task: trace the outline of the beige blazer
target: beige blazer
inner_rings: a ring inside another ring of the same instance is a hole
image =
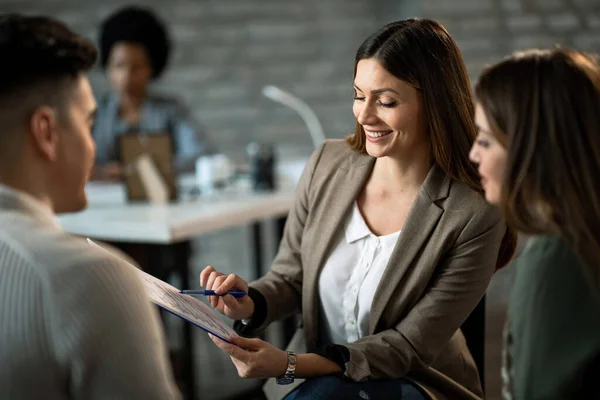
[[[355,381],[405,377],[415,382],[434,399],[481,399],[483,395],[476,367],[459,328],[481,299],[493,274],[501,241],[505,231],[505,225],[498,210],[488,205],[480,194],[446,176],[439,167],[433,165],[415,201],[385,270],[373,301],[369,319],[369,335],[347,346],[351,358],[346,365],[345,376]],[[371,172],[375,158],[352,151],[342,140],[330,140],[317,149],[309,161],[299,183],[295,205],[289,214],[279,251],[269,273],[250,285],[264,294],[268,306],[266,321],[257,330],[263,329],[270,323],[298,311],[302,313],[302,327],[289,345],[292,350],[314,351],[318,343],[320,303],[317,282],[321,270],[343,231],[344,221]],[[296,385],[278,386],[270,379],[264,389],[269,399],[281,398]]]

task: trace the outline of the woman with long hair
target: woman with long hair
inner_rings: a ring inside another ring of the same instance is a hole
[[[533,237],[524,252],[514,263],[515,277],[509,306],[503,369],[504,395],[506,399],[589,399],[598,397],[597,379],[600,375],[600,73],[598,65],[591,56],[566,49],[521,51],[485,70],[476,86],[476,121],[480,134],[471,152],[471,158],[478,166],[488,202],[501,207],[510,226]]]
[[[289,214],[280,249],[269,273],[249,285],[236,275],[225,275],[208,266],[201,274],[201,285],[221,293],[233,288],[250,292],[242,300],[226,296],[210,298],[211,304],[227,316],[240,320],[235,325],[241,336],[257,335],[270,323],[301,310],[303,323],[285,352],[257,339],[231,338],[232,345],[213,337],[214,342],[230,355],[241,377],[271,378],[264,389],[269,398],[304,399],[479,399],[483,397],[478,371],[460,327],[483,296],[493,272],[511,257],[515,242],[497,209],[486,204],[476,170],[468,158],[468,151],[476,135],[473,104],[467,72],[455,41],[439,23],[425,19],[408,19],[386,25],[366,39],[357,52],[354,64],[354,111],[357,131],[345,140],[327,140],[310,158],[299,184],[295,205]]]

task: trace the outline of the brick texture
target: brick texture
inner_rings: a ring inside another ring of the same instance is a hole
[[[457,41],[465,59],[471,79],[475,80],[485,65],[498,60],[514,51],[534,47],[548,47],[559,44],[585,51],[598,52],[600,48],[600,0],[460,0],[449,2],[442,0],[421,0],[421,15],[438,20],[447,28]]]
[[[263,97],[260,89],[267,84],[274,84],[301,97],[315,109],[328,137],[342,137],[353,129],[351,106],[352,60],[357,47],[368,34],[387,22],[409,16],[420,15],[440,20],[456,38],[466,60],[471,78],[475,79],[485,65],[516,49],[562,44],[596,52],[600,46],[600,0],[406,0],[402,1],[382,0],[307,0],[300,2],[269,0],[170,0],[145,0],[144,4],[154,8],[170,26],[174,47],[170,67],[164,77],[155,84],[156,90],[180,96],[185,100],[196,118],[203,123],[217,145],[236,159],[243,157],[244,144],[256,140],[274,142],[282,154],[307,155],[311,150],[310,140],[304,125],[296,113]],[[95,40],[99,22],[115,9],[129,3],[115,0],[96,1],[92,0],[0,0],[0,11],[20,11],[53,15],[67,22],[76,30]],[[106,79],[98,68],[90,75],[95,92],[100,95],[106,91]]]
[[[365,37],[384,23],[408,16],[404,11],[414,9],[408,2],[385,0],[368,1],[358,0],[307,0],[300,2],[273,0],[145,0],[143,4],[153,7],[171,28],[174,47],[169,69],[160,81],[155,84],[156,90],[181,96],[185,100],[197,119],[201,121],[218,147],[237,159],[244,156],[244,144],[256,140],[274,142],[282,154],[309,155],[311,150],[310,138],[302,121],[296,113],[262,96],[261,90],[264,85],[273,84],[298,95],[314,108],[328,137],[343,137],[354,128],[351,108],[353,59],[356,49]],[[106,16],[128,2],[112,0],[99,1],[89,0],[0,0],[0,11],[16,11],[47,14],[60,18],[76,30],[95,40],[98,36],[97,27]],[[103,72],[97,68],[91,75],[92,85],[97,94],[105,93],[107,85]]]

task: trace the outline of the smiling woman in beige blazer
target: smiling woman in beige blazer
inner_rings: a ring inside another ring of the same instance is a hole
[[[359,48],[355,62],[353,110],[357,120],[357,131],[345,140],[327,140],[310,158],[299,184],[295,206],[290,212],[280,248],[269,273],[249,286],[236,275],[224,275],[207,266],[201,275],[201,284],[220,293],[235,288],[249,291],[249,296],[239,300],[227,296],[210,298],[211,304],[221,312],[240,321],[235,326],[243,336],[255,335],[272,322],[301,310],[303,323],[286,352],[258,339],[231,338],[231,345],[213,337],[214,342],[231,356],[241,377],[277,377],[278,386],[271,379],[264,388],[268,398],[309,399],[393,398],[398,399],[478,399],[483,397],[477,370],[459,328],[482,297],[495,268],[510,259],[515,242],[497,211],[485,203],[475,169],[468,159],[469,149],[476,135],[469,82],[459,50],[447,31],[439,23],[424,19],[409,19],[387,25],[368,38]],[[287,385],[297,378],[308,379],[301,385]]]

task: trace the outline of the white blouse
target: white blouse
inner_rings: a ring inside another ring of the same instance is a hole
[[[318,281],[324,327],[332,344],[345,344],[354,342],[367,335],[369,326],[369,317],[371,305],[380,281],[399,236],[400,231],[387,235],[378,237],[371,232],[364,220],[355,201],[351,214],[345,224],[345,233],[340,239],[323,268]]]

